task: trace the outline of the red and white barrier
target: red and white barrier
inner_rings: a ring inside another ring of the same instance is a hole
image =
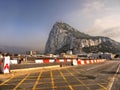
[[[81,59],[81,64],[84,65],[86,63],[82,60]]]
[[[58,58],[54,61],[58,63],[63,62],[70,62],[70,59],[58,59]]]
[[[71,59],[67,59],[67,62],[71,62],[73,60]]]
[[[100,63],[106,61],[104,59],[92,60],[79,60],[81,59],[75,60],[75,59],[72,61],[73,65],[78,65],[91,64],[96,63]]]
[[[35,63],[53,63],[54,62],[59,63],[63,62],[62,63],[68,62],[72,62],[73,65],[80,65],[89,64],[100,63],[106,61],[103,59],[99,59],[95,60],[97,59],[91,60],[87,60],[75,59],[71,59],[61,58],[57,58],[55,59],[43,59],[35,60]]]
[[[72,63],[73,61],[73,65],[78,65],[78,61],[75,59],[73,59]]]
[[[68,62],[72,62],[73,59],[63,59],[57,58],[55,59],[39,59],[35,60],[35,63],[53,63],[54,62],[59,63],[63,62],[61,63]],[[76,60],[76,59],[75,58],[75,60]]]
[[[90,60],[86,60],[86,63],[89,64],[90,62]]]
[[[59,62],[65,62],[65,60],[63,59],[59,59]]]
[[[4,73],[10,73],[10,56],[6,56],[5,58],[4,56],[3,62],[1,66],[3,74]]]
[[[79,59],[78,58],[77,64],[81,64],[81,60]]]
[[[55,62],[55,59],[39,59],[35,60],[35,63],[51,63]]]
[[[40,60],[35,60],[35,63],[43,63],[43,59],[38,59]]]
[[[53,59],[49,59],[50,64],[51,63],[55,62],[55,60]]]

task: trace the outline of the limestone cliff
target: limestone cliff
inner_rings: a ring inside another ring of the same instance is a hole
[[[116,42],[115,41],[110,39],[111,38],[96,36],[98,37],[95,37],[85,34],[81,32],[80,32],[67,24],[66,23],[56,22],[53,26],[49,35],[48,41],[47,41],[45,49],[45,53],[54,53],[52,54],[58,53],[65,52],[69,50],[72,50],[74,54],[80,53],[83,52],[91,52],[96,51],[98,52],[102,50],[99,50],[106,47],[110,47],[109,46],[113,49],[114,49],[113,45],[115,45],[117,48],[120,47],[120,43]],[[115,53],[119,51],[118,48],[116,52],[115,50]],[[92,51],[90,50],[91,48],[92,46]],[[104,52],[108,52],[107,50]],[[113,51],[108,51],[111,52]],[[102,47],[103,46],[105,47]]]

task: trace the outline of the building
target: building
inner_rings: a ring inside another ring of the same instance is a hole
[[[27,51],[26,54],[28,55],[32,55],[30,56],[35,55],[37,54],[37,51]]]

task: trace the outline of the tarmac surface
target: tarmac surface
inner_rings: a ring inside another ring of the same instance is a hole
[[[43,67],[48,66],[61,65],[66,65],[64,64],[69,65],[71,65],[71,62],[67,62],[63,63],[62,62],[60,63],[42,63],[36,64],[38,63],[33,63],[19,64],[12,64],[10,67],[11,70],[18,69],[23,69],[24,68],[25,69],[30,68]]]
[[[107,62],[96,64],[92,64],[75,66],[63,67],[47,68],[43,69],[39,69],[31,71],[22,71],[19,73],[12,73],[8,75],[5,75],[3,76],[8,78],[4,78],[0,77],[0,90],[120,90],[120,61],[105,61]]]

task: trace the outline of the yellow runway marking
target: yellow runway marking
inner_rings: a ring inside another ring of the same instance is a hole
[[[65,70],[71,74],[71,76],[72,76],[77,80],[84,86],[89,90],[92,90],[88,87],[80,80],[75,76],[72,74],[74,73],[72,73],[67,69]],[[76,71],[75,70],[75,72],[76,72]],[[77,73],[78,73],[78,72],[77,71]]]
[[[16,86],[13,90],[17,90],[17,89],[25,80],[29,75],[28,73],[27,76],[24,77]]]
[[[12,77],[8,79],[7,80],[0,84],[0,86],[3,85],[11,80],[13,77]]]
[[[103,88],[103,90],[108,90],[108,89],[99,83],[96,84]]]
[[[33,90],[35,90],[38,83],[42,74],[42,70],[39,74],[39,76],[38,76],[36,81],[32,89]]]
[[[54,90],[55,86],[54,88],[54,80],[52,70],[50,70],[50,73],[52,85],[52,90]]]
[[[70,89],[70,90],[74,90],[73,89],[72,87],[64,76],[61,70],[59,70],[60,73],[65,82],[67,83]]]
[[[36,90],[44,90],[48,89],[49,90],[51,88],[49,87],[43,87],[39,88],[36,88]],[[67,86],[58,86],[56,87],[55,88],[55,89],[60,88],[67,88],[69,87]],[[61,89],[63,90],[65,89]],[[70,89],[68,89],[68,90],[69,90]]]
[[[98,85],[104,90],[108,90],[106,87],[99,83],[96,84]],[[74,70],[75,72],[79,73],[81,72],[75,71],[75,68]],[[83,71],[85,71],[84,69]],[[90,74],[91,74],[91,73],[90,72]]]

